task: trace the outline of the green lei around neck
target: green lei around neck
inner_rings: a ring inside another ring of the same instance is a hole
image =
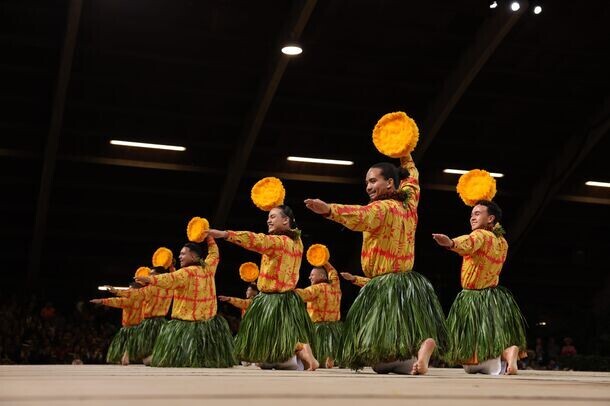
[[[401,202],[405,208],[410,197],[410,190],[406,189],[400,189],[393,192],[384,194],[378,197],[371,201],[372,202],[384,200],[396,200]]]
[[[492,230],[493,234],[497,237],[501,237],[505,235],[506,233],[505,229],[504,229],[500,223],[496,223]]]
[[[296,240],[300,238],[302,233],[300,229],[296,228],[295,229],[291,229],[273,234],[274,235],[284,235],[294,240]]]

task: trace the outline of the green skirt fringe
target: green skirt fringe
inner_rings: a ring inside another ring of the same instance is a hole
[[[437,350],[446,348],[447,342],[444,313],[432,286],[426,278],[417,272],[410,271],[383,275],[372,279],[362,289],[349,311],[344,324],[340,360],[342,365],[355,370],[380,363],[406,359],[416,356],[422,342],[429,337],[437,342]]]
[[[207,321],[187,321],[174,319],[164,324],[158,336],[153,349],[151,366],[156,367],[185,367],[208,368],[220,368],[231,367],[237,364],[234,354],[233,339],[227,321],[219,315]]]
[[[449,363],[458,364],[471,361],[475,353],[479,362],[500,356],[505,349],[516,344],[522,351],[526,350],[525,321],[518,306],[509,290],[502,287],[496,287],[479,290],[462,290],[456,298],[450,310],[447,323],[450,339],[450,346],[444,357]]]
[[[333,359],[337,364],[339,361],[340,343],[342,335],[343,325],[342,321],[336,321],[334,322],[322,322],[314,323],[314,328],[315,344],[313,350],[315,356],[320,363],[320,365],[324,365],[325,360],[329,358]]]
[[[133,356],[137,359],[141,360],[151,355],[157,338],[161,329],[168,321],[163,317],[146,318],[137,326],[135,327],[135,331],[132,340],[132,346]],[[132,352],[130,352],[130,357],[132,356]]]
[[[116,364],[120,363],[123,356],[126,351],[129,353],[130,361],[131,362],[138,362],[135,356],[132,361],[133,347],[133,337],[138,326],[127,326],[121,328],[113,338],[109,346],[106,359],[106,362],[110,364]]]
[[[294,355],[297,343],[313,344],[313,325],[306,311],[305,304],[293,291],[284,293],[261,293],[255,296],[243,319],[235,341],[235,347],[237,358],[244,361],[260,363],[282,363]]]

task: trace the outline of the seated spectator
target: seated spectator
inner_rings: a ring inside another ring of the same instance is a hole
[[[575,356],[577,353],[575,346],[573,345],[573,341],[571,337],[565,337],[563,340],[564,345],[561,349],[560,355],[563,356]]]
[[[41,309],[40,314],[41,318],[45,320],[50,320],[56,317],[56,310],[53,306],[51,302],[47,302],[43,308]]]

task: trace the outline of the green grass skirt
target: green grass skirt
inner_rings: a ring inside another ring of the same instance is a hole
[[[428,280],[418,272],[407,272],[386,274],[372,279],[362,289],[349,311],[344,324],[340,360],[342,365],[352,369],[358,369],[379,363],[407,359],[416,356],[422,342],[428,338],[433,338],[437,344],[437,350],[446,348],[447,342],[444,313],[432,286]]]
[[[110,364],[115,364],[120,363],[123,356],[126,351],[129,353],[130,358],[130,362],[132,362],[133,345],[133,337],[138,326],[127,326],[120,329],[113,338],[109,346],[106,359],[106,362]],[[134,362],[138,361],[134,356],[133,361]]]
[[[449,363],[458,364],[472,360],[475,353],[479,362],[500,356],[505,349],[513,345],[518,346],[522,350],[526,350],[525,321],[516,302],[508,289],[501,287],[479,290],[462,290],[456,298],[450,310],[447,322],[450,340],[450,346],[444,357]]]
[[[208,368],[218,368],[231,367],[237,364],[234,354],[233,338],[226,320],[220,316],[204,321],[187,321],[176,319],[171,320],[163,325],[153,348],[151,366],[156,367],[185,367]]]
[[[156,317],[152,318],[145,318],[139,325],[135,327],[135,331],[132,337],[132,343],[131,347],[133,352],[130,352],[130,358],[133,353],[134,359],[141,360],[151,355],[157,338],[161,329],[168,321],[163,317]]]
[[[255,296],[251,304],[245,314],[235,341],[235,347],[237,358],[244,361],[260,363],[282,363],[294,355],[297,343],[306,343],[314,345],[313,325],[308,314],[304,302],[293,291],[284,293],[261,293]]]
[[[317,360],[323,365],[326,359],[329,358],[333,359],[337,364],[339,361],[340,343],[342,335],[343,325],[342,321],[337,321],[333,322],[322,322],[314,323],[314,328],[315,344],[313,348],[314,354]]]

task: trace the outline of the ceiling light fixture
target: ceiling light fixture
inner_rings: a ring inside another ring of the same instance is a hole
[[[340,165],[347,166],[355,164],[353,161],[341,160],[330,159],[316,158],[303,157],[289,156],[286,160],[296,162],[316,163],[323,164]]]
[[[302,48],[298,45],[293,43],[289,44],[288,44],[283,47],[282,46],[281,52],[285,54],[286,55],[293,56],[301,54],[303,52]]]
[[[461,175],[466,173],[469,171],[457,169],[444,169],[443,171],[444,173],[453,174],[457,174]],[[490,175],[495,178],[500,178],[504,177],[504,174],[500,173],[496,173],[490,172]]]
[[[513,2],[512,2],[510,7],[512,11],[516,12],[517,11],[520,9],[520,6],[519,2],[515,1]]]
[[[588,186],[601,187],[610,188],[610,182],[591,181],[587,181],[585,184]]]
[[[497,8],[498,4],[497,1],[494,1],[490,3],[489,7],[490,9],[494,9]]]
[[[155,149],[175,151],[184,151],[187,149],[182,146],[178,146],[158,144],[147,143],[127,141],[117,140],[111,140],[109,144],[121,146]]]
[[[534,14],[537,15],[541,13],[542,11],[542,7],[540,5],[536,5],[533,10]]]

